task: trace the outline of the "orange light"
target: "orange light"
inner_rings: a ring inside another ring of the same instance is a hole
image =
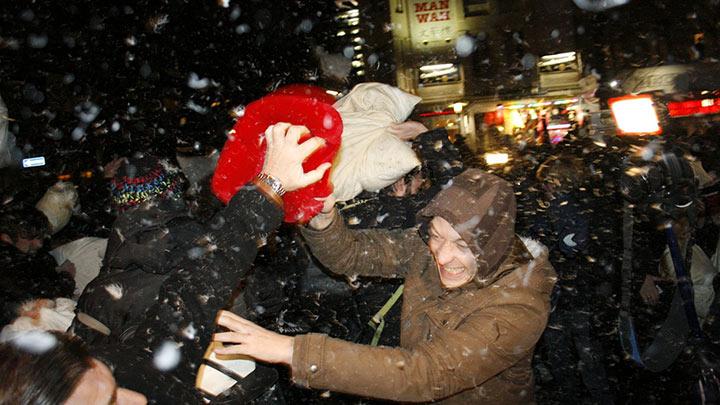
[[[662,129],[659,124],[658,116],[651,96],[642,95],[640,96],[629,96],[610,99],[609,103],[614,119],[616,123],[619,135],[657,135],[662,133]]]
[[[489,152],[484,154],[484,158],[487,165],[499,165],[507,163],[509,160],[509,156],[507,153],[497,152]]]

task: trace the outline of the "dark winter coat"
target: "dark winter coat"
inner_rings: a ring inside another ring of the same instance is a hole
[[[9,323],[17,316],[17,310],[24,301],[35,298],[45,298],[72,297],[75,284],[71,276],[64,272],[60,273],[56,272],[57,263],[47,251],[42,249],[34,254],[25,254],[19,251],[13,246],[0,243],[0,311],[0,328]]]
[[[91,353],[111,367],[119,385],[145,394],[152,403],[193,404],[201,402],[200,397],[194,386],[197,370],[215,329],[214,321],[218,311],[227,305],[235,288],[244,276],[256,256],[258,244],[280,225],[283,214],[282,210],[252,187],[245,187],[236,194],[225,209],[216,215],[209,225],[185,222],[181,230],[191,229],[187,233],[204,237],[205,247],[202,254],[183,254],[158,267],[167,269],[167,277],[157,290],[157,298],[149,305],[146,313],[137,322],[137,332],[122,340],[118,338],[99,340],[91,345]],[[164,342],[169,342],[180,349],[180,363],[169,371],[161,372],[153,364],[154,357]],[[184,240],[181,236],[177,244],[182,245]]]
[[[77,311],[91,316],[111,329],[111,339],[121,337],[126,338],[132,334],[144,317],[146,312],[154,303],[161,285],[183,261],[199,257],[206,253],[208,242],[204,237],[208,229],[189,217],[184,203],[180,200],[164,200],[159,204],[127,211],[119,215],[112,228],[102,268],[97,278],[88,284],[78,301]],[[84,327],[76,320],[75,332],[87,342],[103,337],[93,330]]]
[[[479,271],[476,281],[454,290],[442,289],[434,260],[416,229],[400,230],[348,230],[339,216],[322,232],[305,228],[303,232],[314,254],[334,272],[347,275],[404,277],[405,285],[402,319],[401,348],[372,347],[350,343],[319,334],[295,336],[292,371],[295,382],[309,387],[406,402],[443,401],[449,403],[529,403],[533,401],[533,378],[530,363],[535,345],[545,326],[549,309],[549,295],[556,279],[543,248],[533,249],[534,259],[528,262],[527,249],[513,233],[514,197],[508,184],[493,176],[469,171],[455,179],[452,186],[440,193],[421,215],[439,215],[449,221],[477,255]]]

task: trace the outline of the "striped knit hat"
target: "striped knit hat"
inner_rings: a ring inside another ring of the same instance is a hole
[[[163,199],[182,191],[184,181],[181,171],[166,160],[146,155],[142,157],[129,159],[118,171],[116,175],[111,181],[112,204],[117,211],[122,212],[148,201],[158,198]]]

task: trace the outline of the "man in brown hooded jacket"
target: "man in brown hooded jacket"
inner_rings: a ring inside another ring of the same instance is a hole
[[[221,312],[217,322],[234,332],[216,334],[216,341],[239,343],[215,351],[222,354],[242,353],[263,361],[284,363],[291,367],[294,382],[308,387],[405,402],[439,401],[462,404],[495,403],[499,404],[532,403],[534,399],[531,359],[535,345],[545,327],[549,311],[549,297],[556,278],[544,248],[537,242],[523,241],[514,234],[515,200],[512,188],[504,180],[471,168],[455,178],[451,186],[440,192],[418,215],[430,225],[426,229],[386,230],[348,230],[334,209],[317,217],[303,233],[314,254],[332,271],[349,276],[404,277],[405,285],[402,318],[401,347],[372,347],[331,338],[323,334],[311,334],[288,337],[269,332],[229,312]]]

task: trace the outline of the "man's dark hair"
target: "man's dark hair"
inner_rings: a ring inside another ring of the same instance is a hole
[[[0,370],[4,370],[0,382],[0,405],[11,404],[20,404],[59,405],[64,403],[70,396],[82,377],[92,366],[92,358],[82,341],[78,338],[57,332],[32,332],[46,334],[43,339],[56,339],[53,347],[40,353],[30,350],[23,345],[21,340],[12,340],[8,342],[0,343]],[[14,339],[24,339],[20,336]]]
[[[19,236],[24,239],[44,239],[49,233],[49,222],[46,216],[42,212],[31,206],[24,205],[20,207],[3,210],[0,216],[0,234],[8,234],[15,242]]]

